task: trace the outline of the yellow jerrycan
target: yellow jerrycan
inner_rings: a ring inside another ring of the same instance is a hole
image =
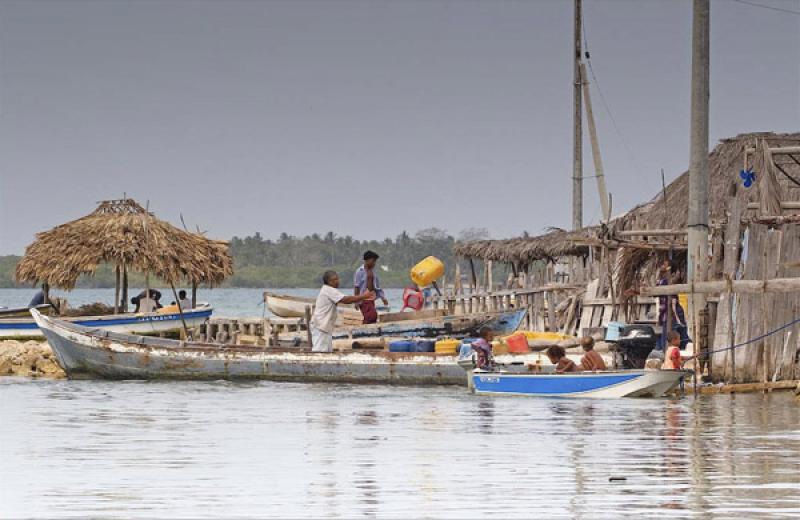
[[[445,267],[442,261],[433,256],[428,256],[413,267],[410,274],[412,281],[420,288],[430,285],[443,276],[445,271]]]

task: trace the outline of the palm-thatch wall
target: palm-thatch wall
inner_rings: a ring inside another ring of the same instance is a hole
[[[132,199],[103,201],[91,214],[38,234],[35,241],[27,247],[24,256],[17,266],[15,274],[17,281],[39,283],[68,290],[73,288],[81,275],[94,275],[99,265],[106,263],[151,274],[167,283],[178,283],[183,280],[195,283],[218,284],[233,274],[233,261],[226,242],[209,239],[199,234],[187,232],[158,219]]]

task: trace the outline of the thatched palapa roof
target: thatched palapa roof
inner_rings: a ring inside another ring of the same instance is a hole
[[[758,189],[755,185],[749,189],[735,188],[742,183],[739,174],[744,165],[744,152],[746,148],[755,148],[762,139],[771,147],[800,146],[800,133],[777,134],[770,132],[741,134],[735,137],[721,140],[709,155],[709,207],[710,219],[715,220],[724,218],[728,202],[735,192],[737,197],[750,201],[757,201]],[[653,199],[634,208],[620,219],[623,225],[616,228],[633,228],[636,222],[636,229],[655,229],[659,228],[682,229],[686,227],[688,219],[688,188],[689,174],[687,170],[666,187],[666,213],[663,195],[660,190]],[[796,179],[800,179],[800,166],[790,158],[777,156],[774,159],[777,164]],[[779,180],[784,187],[794,186],[782,173],[776,172]],[[751,154],[750,166],[754,166],[754,159]],[[755,163],[756,174],[758,175],[759,164]]]
[[[233,261],[226,242],[209,239],[200,234],[185,231],[158,219],[132,199],[102,201],[97,209],[89,215],[38,234],[35,241],[26,248],[26,252],[16,269],[16,279],[20,282],[46,283],[53,287],[72,289],[81,275],[93,275],[100,264],[108,263],[151,274],[165,282],[178,283],[183,280],[200,283],[217,284],[233,274]]]
[[[576,243],[580,238],[585,238],[593,233],[592,228],[576,231],[567,231],[552,227],[547,233],[533,237],[524,237],[501,240],[482,240],[458,243],[454,247],[454,253],[459,256],[513,264],[520,266],[525,266],[539,260],[554,261],[563,256],[587,256],[589,252],[589,246]]]

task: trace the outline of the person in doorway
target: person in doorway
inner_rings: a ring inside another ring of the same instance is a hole
[[[681,342],[681,335],[676,331],[674,330],[667,333],[666,337],[667,343],[667,347],[663,363],[661,367],[664,370],[680,370],[682,367],[682,361],[680,348]]]
[[[192,309],[192,304],[191,300],[187,298],[187,292],[184,290],[179,290],[178,295],[179,300],[177,303],[182,311],[184,311]]]
[[[475,341],[471,343],[471,347],[477,353],[476,368],[484,370],[492,370],[494,367],[494,362],[492,354],[492,347],[491,342],[494,336],[493,330],[488,327],[481,327],[478,332],[479,338]]]
[[[579,365],[579,370],[584,371],[593,371],[606,370],[606,365],[601,355],[594,350],[594,339],[590,336],[585,336],[580,339],[580,344],[585,353]]]
[[[376,297],[380,297],[384,305],[388,305],[388,301],[383,290],[380,287],[378,275],[375,269],[379,255],[372,251],[368,250],[363,255],[363,265],[359,267],[354,276],[354,294],[357,296],[367,291],[371,291],[375,293]],[[377,323],[378,317],[374,299],[370,299],[362,301],[357,305],[362,314],[364,324]]]
[[[340,281],[338,274],[334,271],[326,271],[323,276],[323,285],[316,300],[314,311],[309,324],[312,337],[312,352],[332,352],[333,347],[332,336],[337,318],[337,304],[345,304],[359,303],[369,300],[374,300],[375,294],[372,290],[367,290],[357,295],[347,296],[338,290]]]
[[[690,341],[685,314],[684,310],[677,296],[659,296],[659,307],[658,323],[661,327],[662,333],[659,339],[657,348],[663,352],[667,337],[670,331],[667,326],[668,318],[671,323],[671,331],[678,331],[681,341],[681,345],[684,345]],[[660,286],[677,283],[677,264],[672,260],[665,260],[659,268],[658,279],[655,285]]]
[[[556,372],[561,373],[576,372],[578,369],[577,365],[571,360],[567,358],[564,348],[555,345],[547,348],[546,355],[552,364],[556,365]]]

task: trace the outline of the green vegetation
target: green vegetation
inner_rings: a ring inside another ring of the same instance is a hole
[[[363,252],[371,248],[381,256],[379,263],[381,280],[384,287],[403,287],[409,284],[409,269],[426,256],[432,255],[442,259],[450,270],[454,264],[452,249],[455,238],[437,227],[418,231],[412,236],[404,232],[393,239],[375,240],[357,240],[349,236],[337,236],[332,231],[324,235],[314,234],[303,237],[294,237],[284,233],[274,240],[264,238],[258,233],[252,236],[231,239],[230,245],[235,264],[234,275],[225,286],[240,287],[317,287],[323,270],[332,269],[338,271],[344,283],[352,279],[353,274],[360,264]],[[105,265],[100,267],[94,277],[83,277],[79,283],[79,287],[102,288],[114,287],[114,274],[111,266]],[[0,256],[0,287],[15,287],[12,274],[20,256]],[[467,229],[458,234],[459,240],[489,238],[486,229]],[[134,287],[144,286],[144,277],[137,273],[131,273],[130,285]]]

